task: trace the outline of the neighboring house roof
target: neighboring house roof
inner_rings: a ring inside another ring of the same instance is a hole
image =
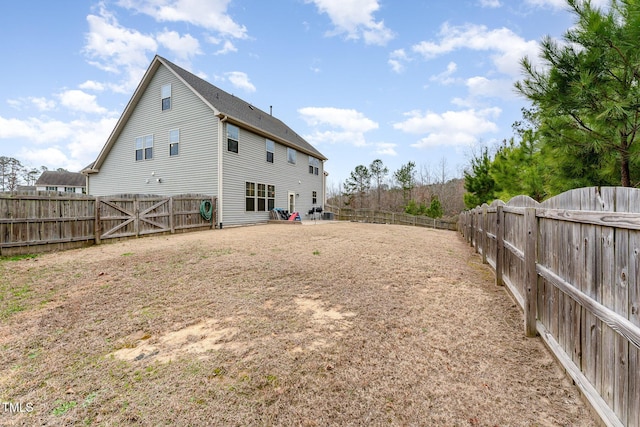
[[[161,65],[165,66],[213,110],[214,114],[242,127],[247,128],[256,133],[315,157],[321,160],[328,160],[319,151],[280,120],[254,106],[198,77],[164,58],[156,55],[153,60],[106,143],[95,162],[84,169],[82,173],[94,173],[98,171],[148,85],[156,71]]]
[[[55,186],[78,187],[86,187],[86,179],[84,175],[80,173],[64,171],[44,171],[37,180],[35,185],[39,187],[46,186]]]

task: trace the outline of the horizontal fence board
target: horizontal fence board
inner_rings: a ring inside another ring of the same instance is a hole
[[[622,212],[610,213],[594,211],[561,210],[553,209],[538,209],[536,213],[536,217],[552,219],[582,224],[589,224],[613,227],[621,229],[636,230],[640,230],[640,216],[638,213]]]

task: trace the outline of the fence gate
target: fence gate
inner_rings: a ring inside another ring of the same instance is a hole
[[[96,206],[96,236],[99,236],[99,240],[134,236],[171,231],[171,199],[167,197],[132,195],[123,195],[114,197],[98,198]]]

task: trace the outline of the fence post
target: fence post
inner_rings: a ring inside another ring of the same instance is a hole
[[[139,238],[139,229],[140,231],[139,224],[139,210],[140,212],[139,205],[139,199],[137,195],[136,195],[133,202],[134,208],[134,232],[137,238],[138,236]]]
[[[537,306],[537,273],[536,269],[537,257],[537,248],[538,226],[535,208],[525,208],[525,221],[526,239],[524,255],[525,259],[524,313],[525,333],[526,337],[536,337]]]
[[[488,237],[488,233],[487,229],[488,223],[487,206],[486,204],[482,206],[482,260],[483,264],[487,264],[487,259]]]
[[[169,213],[169,221],[170,233],[173,234],[175,233],[175,222],[173,210],[173,197],[169,197],[168,203],[169,203],[168,209]]]
[[[469,224],[470,228],[469,233],[469,243],[473,248],[474,234],[474,211],[470,209],[469,214]]]
[[[497,206],[496,235],[496,258],[495,262],[496,268],[495,267],[496,286],[504,286],[503,275],[503,264],[504,242],[504,213],[502,204]]]
[[[100,197],[96,197],[95,199],[94,212],[94,226],[95,244],[100,244],[101,229],[100,224]]]
[[[478,254],[480,250],[479,245],[480,232],[479,228],[480,228],[479,212],[478,208],[474,208],[474,222],[475,236],[474,234],[475,246],[474,244],[475,253]]]

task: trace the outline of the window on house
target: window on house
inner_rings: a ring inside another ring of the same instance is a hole
[[[292,164],[296,164],[296,150],[295,150],[291,148],[287,148],[287,159],[288,163]]]
[[[319,167],[320,163],[319,159],[309,156],[309,173],[312,174],[318,175],[319,173]]]
[[[258,183],[257,186],[257,211],[265,211],[266,209],[266,186],[267,185]]]
[[[245,210],[248,211],[255,211],[255,198],[256,194],[255,183],[251,182],[246,182],[246,189],[245,193],[246,201],[246,205]]]
[[[148,135],[144,137],[144,160],[148,160],[153,158],[153,135]]]
[[[140,161],[144,159],[143,147],[143,143],[144,139],[141,137],[137,137],[135,140],[135,149],[136,147],[135,154],[135,159],[136,161]]]
[[[135,138],[135,157],[136,161],[148,160],[153,158],[153,135],[147,135],[147,136]]]
[[[317,191],[312,191],[312,204],[315,205],[317,204]]]
[[[162,86],[161,91],[162,107],[162,111],[169,110],[171,109],[171,84],[167,84]]]
[[[57,191],[58,189],[58,187],[56,186],[46,186],[46,191]]]
[[[75,187],[65,187],[65,192],[68,193],[75,193]]]
[[[238,153],[239,137],[239,128],[231,124],[227,124],[227,135],[228,147],[228,151]]]
[[[275,145],[274,141],[272,141],[268,139],[266,139],[266,161],[270,163],[274,163],[274,157]]]
[[[171,130],[169,133],[169,151],[170,156],[177,156],[179,153],[179,147],[180,133],[179,129],[174,129],[176,130]]]
[[[273,185],[267,185],[267,209],[270,211],[274,209],[275,207],[275,186]]]

